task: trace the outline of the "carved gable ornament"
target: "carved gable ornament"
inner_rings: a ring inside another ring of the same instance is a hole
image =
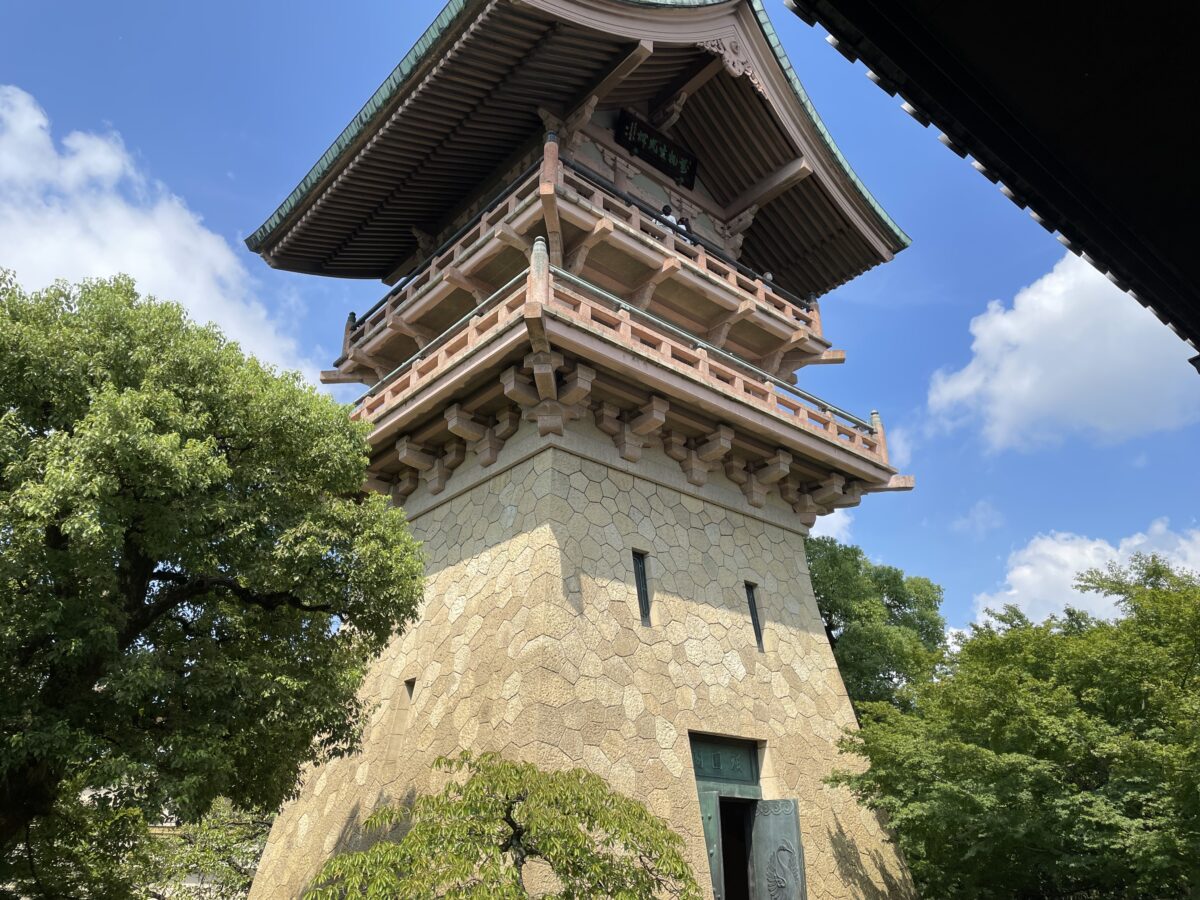
[[[746,76],[754,88],[762,95],[766,96],[765,87],[748,54],[738,37],[730,36],[699,42],[696,46],[722,58],[726,70],[734,77]]]

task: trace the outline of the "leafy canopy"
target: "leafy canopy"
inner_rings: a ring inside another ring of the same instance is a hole
[[[859,547],[841,544],[832,538],[820,537],[805,541],[814,593],[847,691],[855,705],[874,700],[898,704],[905,702],[902,687],[930,679],[944,651],[945,622],[939,611],[943,596],[942,588],[925,578],[905,575],[899,568],[872,564]]]
[[[622,898],[626,900],[661,897],[697,900],[702,895],[682,854],[682,840],[639,802],[612,791],[600,777],[579,769],[548,773],[532,765],[504,760],[493,754],[463,754],[453,759],[439,758],[437,767],[452,774],[465,773],[465,779],[452,779],[441,793],[417,798],[411,807],[383,807],[366,821],[367,830],[384,831],[405,823],[409,830],[397,840],[383,839],[366,850],[333,857],[323,868],[305,896],[307,900],[339,900],[344,897],[468,898],[524,898],[535,894],[533,882],[550,880],[554,886],[536,895],[548,898]]]
[[[0,883],[31,883],[43,832],[46,852],[86,844],[61,833],[83,805],[139,810],[150,823],[167,813],[194,821],[221,795],[243,808],[274,808],[293,791],[300,766],[344,753],[356,745],[363,709],[355,694],[367,664],[414,615],[422,584],[422,563],[401,511],[362,493],[368,454],[364,427],[348,421],[345,408],[307,386],[297,374],[279,374],[249,358],[212,328],[193,324],[179,306],[139,297],[128,278],[63,285],[29,295],[0,272],[0,667]]]
[[[1115,621],[1100,621],[1074,610],[1036,625],[1010,606],[987,624],[974,626],[937,680],[915,686],[912,713],[879,703],[865,705],[862,730],[845,738],[843,747],[870,760],[868,772],[838,777],[873,806],[886,812],[916,879],[927,898],[1155,898],[1200,895],[1200,579],[1152,557],[1136,557],[1129,567],[1087,572],[1078,580],[1081,588],[1116,597],[1123,616]]]
[[[271,817],[258,815],[235,809],[227,799],[219,798],[200,821],[158,829],[149,844],[148,872],[144,879],[146,900],[240,900],[247,897],[271,826]]]

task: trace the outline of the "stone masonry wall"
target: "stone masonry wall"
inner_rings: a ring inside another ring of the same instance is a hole
[[[582,424],[563,437],[542,438],[527,424],[488,470],[469,460],[437,497],[422,488],[407,503],[414,531],[426,547],[428,582],[423,616],[377,661],[364,686],[365,696],[378,704],[365,730],[363,752],[307,773],[300,796],[283,810],[271,833],[252,894],[253,899],[297,897],[321,863],[335,850],[354,845],[357,826],[378,804],[437,789],[442,782],[429,768],[435,757],[465,748],[497,751],[547,767],[583,766],[605,777],[617,790],[642,799],[685,838],[697,879],[707,889],[709,875],[689,746],[689,729],[765,742],[762,777],[763,797],[799,800],[810,899],[911,897],[910,879],[875,817],[821,780],[836,766],[852,764],[837,755],[835,741],[854,719],[813,599],[801,536],[789,528],[786,507],[751,510],[736,487],[717,475],[702,489],[688,485],[673,462],[651,449],[638,465],[620,460],[606,436]],[[647,552],[652,625],[642,627],[633,578],[633,550]],[[745,581],[756,583],[765,651],[756,647],[744,590]]]

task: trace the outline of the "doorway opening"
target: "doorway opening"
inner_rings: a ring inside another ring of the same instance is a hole
[[[753,822],[754,801],[724,798],[719,801],[722,858],[724,877],[724,891],[723,900],[750,900],[750,885],[749,880],[751,831]]]

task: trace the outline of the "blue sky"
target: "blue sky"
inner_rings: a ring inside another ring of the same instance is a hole
[[[1065,252],[1058,242],[864,77],[778,0],[766,1],[792,62],[841,148],[877,197],[914,240],[911,249],[821,301],[827,336],[849,356],[846,365],[802,372],[802,386],[854,412],[879,408],[904,471],[917,475],[915,493],[867,498],[860,508],[824,526],[865,548],[872,557],[943,584],[949,624],[962,627],[986,604],[1013,601],[1040,617],[1071,601],[1107,613],[1106,606],[1070,593],[1071,572],[1151,548],[1200,569],[1200,488],[1195,469],[1200,435],[1200,377],[1186,365],[1188,349],[1147,313]],[[441,8],[440,0],[356,3],[352,15],[312,2],[169,4],[139,0],[117,3],[1,1],[0,92],[0,262],[30,288],[63,277],[130,271],[147,290],[185,302],[199,318],[214,318],[251,349],[272,360],[314,371],[336,356],[346,313],[368,307],[384,292],[380,284],[320,279],[274,272],[241,244],[292,188]]]

